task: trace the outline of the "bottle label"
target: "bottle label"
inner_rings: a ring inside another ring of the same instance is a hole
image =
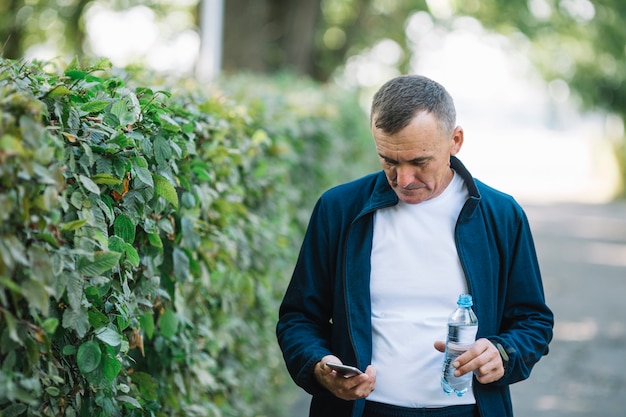
[[[474,342],[476,337],[477,331],[477,326],[473,325],[468,325],[456,326],[452,325],[449,326],[448,341],[449,348],[458,351],[464,351],[468,349]]]

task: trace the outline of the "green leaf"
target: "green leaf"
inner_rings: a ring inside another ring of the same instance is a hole
[[[130,375],[132,381],[138,386],[141,396],[147,401],[156,401],[158,398],[157,392],[158,384],[150,374],[143,372],[135,372]]]
[[[107,315],[102,312],[98,310],[90,309],[88,312],[88,318],[90,325],[94,328],[101,328],[109,323],[110,321]]]
[[[181,129],[180,125],[172,118],[169,115],[161,113],[158,115],[161,123],[161,125],[164,131],[172,133],[176,133],[180,131]]]
[[[164,177],[154,173],[155,187],[155,191],[156,195],[161,196],[167,201],[172,204],[177,210],[179,206],[178,195],[174,186]]]
[[[125,395],[121,395],[116,397],[116,400],[129,404],[131,408],[142,409],[142,407],[140,403],[134,398]]]
[[[29,261],[25,253],[25,249],[23,243],[19,240],[17,236],[13,235],[3,236],[0,240],[0,256],[2,256],[4,263],[12,267],[12,262],[15,261],[20,263],[23,265],[29,265]]]
[[[84,226],[87,222],[87,219],[79,219],[77,220],[71,221],[66,223],[61,226],[61,230],[64,231],[74,231],[79,229]]]
[[[6,134],[0,137],[0,150],[4,150],[11,154],[16,154],[22,156],[25,154],[25,150],[21,143],[21,139],[18,139],[17,137]]]
[[[121,253],[125,251],[126,243],[121,237],[114,235],[109,237],[108,242],[108,249],[112,251],[119,252]]]
[[[17,294],[21,294],[22,292],[20,286],[13,281],[5,277],[0,277],[0,286],[3,286],[13,292]]]
[[[79,179],[82,185],[88,190],[98,195],[100,195],[100,190],[98,186],[92,179],[88,177],[83,175],[79,175]]]
[[[103,368],[102,364],[103,360],[101,357],[100,365],[91,372],[84,375],[86,380],[88,381],[91,386],[95,386],[99,387],[104,386],[107,382],[103,372]],[[101,408],[102,412],[101,416],[110,416],[115,415],[115,413],[106,409],[109,408],[106,403],[107,399],[105,396]]]
[[[84,256],[78,259],[77,265],[79,273],[86,276],[98,276],[111,269],[117,265],[122,253],[110,251],[108,252],[95,252],[93,261]]]
[[[80,210],[82,207],[85,200],[87,200],[86,196],[80,190],[76,190],[78,191],[73,192],[70,198],[70,202],[75,208]]]
[[[1,416],[4,417],[17,417],[22,415],[26,411],[28,407],[24,404],[16,403],[12,403],[2,410],[2,412]]]
[[[113,383],[121,371],[122,367],[114,352],[113,348],[109,346],[105,346],[105,351],[102,362],[103,366],[103,372],[104,376],[109,383]]]
[[[47,313],[49,304],[49,299],[51,294],[47,290],[43,283],[36,281],[32,279],[28,279],[23,281],[21,285],[22,291],[23,296],[31,307],[37,308],[40,312]]]
[[[134,170],[135,175],[136,173],[136,178],[142,183],[152,188],[154,187],[154,182],[152,176],[152,174],[148,168],[136,166]]]
[[[152,339],[152,338],[154,331],[154,317],[152,312],[148,311],[141,316],[139,318],[139,322],[141,326],[141,329],[143,329],[148,339]]]
[[[168,164],[167,161],[171,156],[172,152],[170,144],[163,136],[157,136],[154,142],[154,154],[158,165],[165,166]]]
[[[118,119],[121,126],[132,125],[137,121],[138,117],[137,112],[129,111],[128,107],[129,107],[128,99],[124,98],[114,102],[111,108],[111,113],[115,115]]]
[[[96,337],[105,343],[111,346],[115,347],[120,345],[122,341],[122,336],[116,331],[112,329],[107,327],[102,327],[104,328],[97,329],[95,332]]]
[[[76,271],[70,272],[63,272],[63,257],[59,252],[54,255],[55,272],[54,270],[55,279],[51,286],[54,288],[55,299],[58,301],[61,301],[61,297],[65,294],[67,288],[67,284],[70,280],[70,276],[78,275]]]
[[[63,316],[62,324],[64,328],[69,329],[74,329],[79,337],[79,338],[83,338],[89,329],[90,325],[88,319],[88,315],[86,309],[82,308],[76,310],[69,308],[64,311]]]
[[[179,248],[175,247],[172,254],[173,260],[174,274],[176,278],[182,282],[184,282],[188,279],[190,271],[190,262],[189,258],[185,252]]]
[[[75,354],[77,350],[75,346],[71,345],[65,345],[62,350],[62,354],[66,356],[70,356]]]
[[[68,69],[65,71],[65,75],[69,77],[73,80],[83,80],[86,76],[86,72],[82,70],[72,69]]]
[[[93,176],[92,175],[92,179],[95,184],[119,185],[123,181],[110,174],[106,173],[100,173]]]
[[[6,323],[6,327],[8,328],[9,334],[10,339],[18,343],[23,344],[19,337],[17,333],[17,321],[13,315],[7,310],[3,309],[4,310],[0,311],[3,315]]]
[[[96,113],[100,112],[106,108],[110,103],[109,101],[101,100],[93,100],[95,101],[90,101],[86,103],[81,106],[81,110],[82,110],[88,113]]]
[[[147,161],[143,156],[140,155],[133,158],[133,162],[135,166],[135,167],[144,168],[148,168],[149,166],[148,162]],[[147,139],[143,138],[141,142],[145,142],[150,143]]]
[[[31,278],[42,284],[48,297],[56,295],[54,293],[53,283],[55,279],[54,271],[50,251],[40,245],[33,245],[28,249],[28,254],[30,262],[31,272],[30,270]]]
[[[151,246],[158,248],[163,248],[163,244],[159,234],[157,233],[150,233],[152,234],[148,234],[148,240]]]
[[[196,200],[194,195],[192,193],[188,192],[184,192],[182,196],[183,203],[183,207],[189,209],[194,208],[196,204]]]
[[[87,374],[93,371],[97,368],[101,361],[102,353],[98,343],[93,341],[88,341],[79,346],[77,353],[77,362],[79,369],[83,375]]]
[[[117,308],[119,312],[120,313],[116,316],[117,330],[121,332],[123,331],[130,325],[131,319],[128,315],[128,313],[126,310],[126,306],[122,305],[117,305]]]
[[[125,252],[126,258],[134,267],[138,267],[140,262],[140,258],[138,253],[136,249],[130,244],[126,244],[125,247]]]
[[[83,289],[84,281],[77,273],[72,273],[69,277],[66,290],[69,303],[71,308],[77,310],[80,308],[82,302],[83,294]]]
[[[179,321],[178,317],[174,311],[170,309],[166,309],[160,318],[159,323],[160,330],[162,335],[167,339],[171,339],[177,332],[178,325]]]
[[[134,223],[131,218],[123,214],[119,214],[116,218],[114,222],[114,234],[122,238],[126,243],[132,244],[135,239],[136,227]]]
[[[91,64],[92,69],[95,70],[102,71],[107,70],[112,68],[112,64],[110,60],[107,58],[99,57],[101,58],[96,58]]]
[[[111,114],[115,115],[121,123],[121,122],[124,117],[127,112],[128,114],[126,102],[123,100],[116,100],[112,105],[110,110]]]
[[[51,98],[55,98],[60,97],[71,94],[71,90],[70,90],[66,87],[62,85],[57,85],[59,86],[55,86],[51,91],[50,89],[49,95]]]
[[[45,319],[42,325],[42,327],[46,333],[50,334],[54,334],[59,324],[59,320],[56,318],[52,317]]]

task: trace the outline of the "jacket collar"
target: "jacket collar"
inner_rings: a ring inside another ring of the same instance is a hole
[[[397,204],[399,200],[396,194],[389,185],[384,171],[380,171],[376,176],[373,191],[358,216],[357,219],[367,214],[382,208],[389,207]]]
[[[459,217],[459,221],[463,221],[470,218],[480,203],[481,196],[476,183],[473,177],[464,165],[458,158],[451,156],[450,160],[451,166],[464,180],[468,190],[469,197],[464,206]]]

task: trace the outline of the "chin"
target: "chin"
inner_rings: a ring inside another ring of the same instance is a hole
[[[400,200],[408,204],[416,204],[424,201],[428,199],[430,196],[423,192],[423,189],[416,189],[409,193],[406,192],[406,190],[401,190],[395,189],[397,195]]]
[[[422,202],[426,200],[427,199],[420,196],[415,195],[411,196],[403,195],[402,194],[398,194],[399,199],[405,203],[408,204],[417,204]]]

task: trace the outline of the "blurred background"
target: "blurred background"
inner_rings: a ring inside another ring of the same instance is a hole
[[[370,98],[382,83],[401,73],[422,73],[442,83],[456,100],[459,124],[464,127],[466,140],[460,156],[476,177],[515,196],[527,209],[536,234],[538,251],[544,270],[547,297],[558,318],[552,352],[537,368],[531,380],[513,388],[517,416],[624,416],[626,380],[619,369],[626,354],[626,333],[621,298],[626,290],[626,214],[623,199],[626,180],[626,138],[623,127],[626,116],[626,2],[619,0],[176,0],[3,0],[0,6],[0,38],[2,57],[69,61],[74,56],[103,56],[119,67],[139,65],[180,78],[194,78],[218,90],[223,79],[240,74],[271,76],[285,74],[321,85],[346,88],[357,93],[365,125]],[[286,415],[305,415],[306,397],[294,389],[293,404],[286,404]],[[372,169],[376,162],[373,151],[371,162],[346,174],[355,178]]]
[[[626,111],[626,25],[626,3],[620,0],[525,0],[521,1],[399,0],[153,0],[6,0],[0,6],[0,38],[3,57],[54,59],[88,55],[104,56],[117,66],[140,64],[160,72],[198,78],[208,83],[225,74],[290,72],[323,83],[335,83],[357,89],[365,113],[373,91],[395,74],[419,72],[445,84],[457,102],[460,123],[465,127],[467,139],[463,156],[475,175],[528,201],[607,201],[621,193],[625,171],[624,118]],[[504,166],[511,168],[505,177],[499,174]]]

